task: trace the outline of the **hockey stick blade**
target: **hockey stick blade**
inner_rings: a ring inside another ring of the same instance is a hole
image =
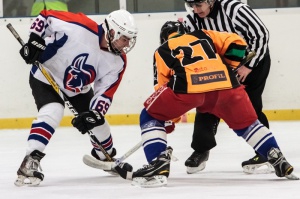
[[[111,170],[122,162],[136,151],[142,146],[142,141],[141,141],[138,143],[122,156],[114,161],[116,162],[112,162],[102,161],[97,159],[89,155],[84,155],[83,157],[83,161],[86,165],[91,167],[94,168],[104,170]]]
[[[97,169],[106,170],[111,170],[112,168],[112,164],[113,166],[114,162],[107,162],[99,160],[89,155],[85,155],[84,154],[83,159],[84,164],[85,164],[90,167]]]

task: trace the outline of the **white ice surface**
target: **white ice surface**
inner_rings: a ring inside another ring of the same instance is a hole
[[[241,162],[252,157],[254,153],[251,147],[229,129],[225,123],[221,123],[218,129],[217,140],[218,146],[211,151],[209,160],[204,171],[190,175],[186,174],[185,161],[192,152],[190,145],[193,128],[192,124],[180,124],[176,126],[176,131],[168,136],[169,145],[173,147],[173,155],[177,157],[179,161],[171,163],[171,171],[167,187],[147,189],[130,186],[130,182],[119,177],[115,177],[103,171],[90,168],[83,164],[82,160],[83,154],[89,154],[91,149],[88,135],[82,135],[73,128],[58,128],[45,151],[46,155],[41,164],[45,178],[39,187],[16,187],[13,183],[16,177],[16,172],[25,154],[29,129],[17,130],[0,130],[0,137],[0,199],[108,199],[113,198],[144,199],[148,198],[155,199],[210,199],[214,198],[223,199],[300,199],[300,181],[293,181],[278,177],[274,174],[265,174],[247,175],[242,172]],[[288,161],[294,166],[294,173],[300,175],[300,161],[299,157],[300,151],[300,121],[294,122],[271,122],[271,129]],[[120,157],[140,140],[139,126],[111,126],[115,146]],[[132,164],[135,170],[147,163],[141,148],[125,161]]]

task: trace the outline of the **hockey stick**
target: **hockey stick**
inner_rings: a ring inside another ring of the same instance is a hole
[[[234,73],[237,72],[238,69],[250,61],[256,54],[256,52],[255,51],[251,51],[240,63],[233,71]]]
[[[94,158],[89,155],[84,155],[83,158],[83,162],[87,165],[93,168],[105,170],[111,170],[122,162],[136,151],[142,146],[142,141],[141,141],[138,143],[122,156],[119,158],[114,162],[109,162],[98,160]]]
[[[61,90],[58,85],[53,78],[47,71],[44,67],[39,61],[35,61],[34,65],[36,65],[57,93],[65,102],[65,103],[69,109],[74,115],[76,117],[78,116],[78,112],[76,110],[70,102],[67,97]],[[88,131],[88,133],[91,139],[95,142],[107,159],[107,160],[112,162],[114,161],[108,153],[103,147],[100,142],[92,132],[93,131]],[[22,46],[25,44],[24,42],[16,31],[10,23],[6,25],[8,26],[7,27]]]

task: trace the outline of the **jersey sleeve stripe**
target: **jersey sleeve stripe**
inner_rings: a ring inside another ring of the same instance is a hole
[[[69,23],[72,23],[77,25],[82,26],[94,33],[97,34],[98,32],[98,24],[93,21],[86,16],[82,13],[73,13],[60,11],[48,10],[43,10],[41,13],[42,16],[46,18],[50,17],[54,17],[55,18],[60,19]]]

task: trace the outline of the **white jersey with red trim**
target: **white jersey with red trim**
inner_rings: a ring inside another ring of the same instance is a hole
[[[100,42],[104,32],[102,27],[88,17],[81,13],[76,14],[68,12],[54,11],[49,11],[43,10],[33,23],[30,29],[30,33],[34,33],[44,38],[46,44],[46,48],[39,60],[53,77],[61,89],[66,95],[71,97],[81,93],[86,93],[90,88],[93,85],[95,95],[90,104],[90,109],[94,109],[101,112],[104,116],[112,102],[113,96],[119,85],[126,67],[126,55],[124,54],[119,56],[112,53],[105,49],[100,48]],[[41,72],[33,65],[31,72],[36,78],[45,83],[49,84]]]

